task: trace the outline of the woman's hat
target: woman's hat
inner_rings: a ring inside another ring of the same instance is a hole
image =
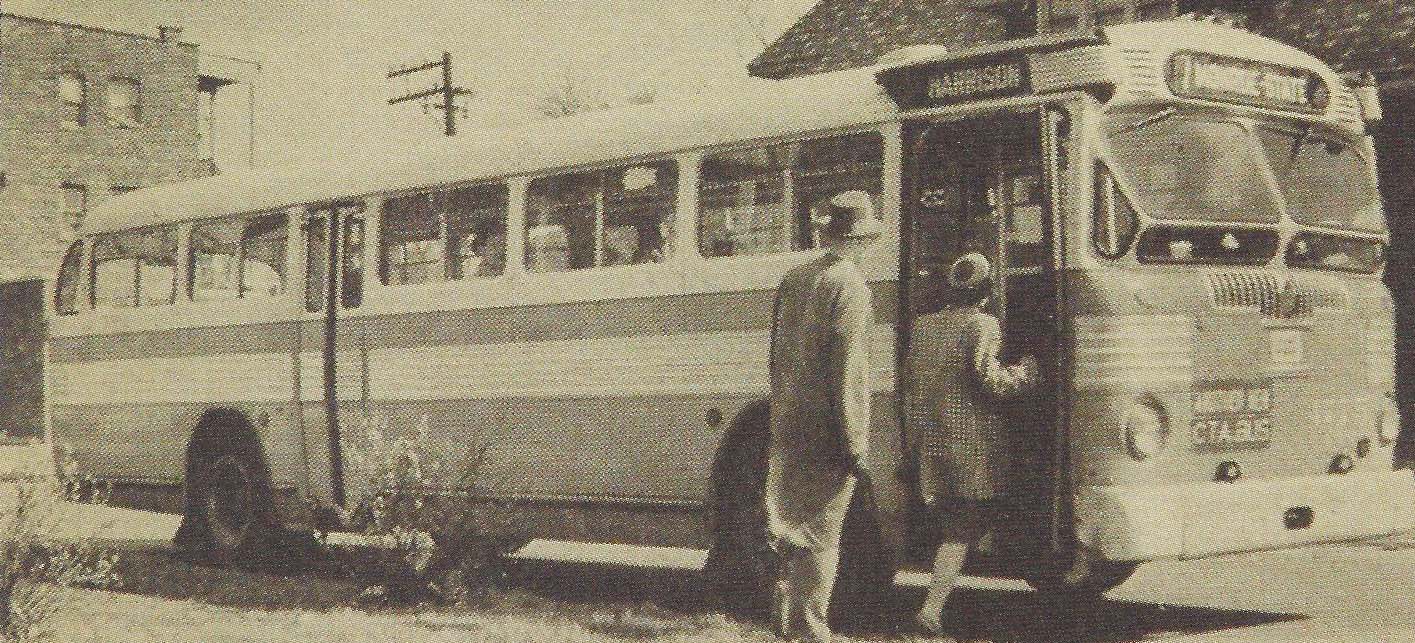
[[[876,214],[872,197],[866,192],[858,189],[839,193],[819,202],[812,208],[811,223],[825,233],[840,238],[864,238],[881,236],[885,227]]]
[[[960,290],[972,290],[986,285],[991,277],[991,266],[987,258],[980,253],[972,252],[962,256],[953,262],[948,271],[947,282],[953,288]]]

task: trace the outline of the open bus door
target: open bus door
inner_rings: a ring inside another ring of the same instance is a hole
[[[1011,503],[1006,524],[987,537],[970,564],[970,570],[1014,576],[1055,549],[1068,532],[1069,482],[1065,474],[1064,393],[1065,354],[1060,339],[1059,257],[1053,213],[1057,200],[1058,168],[1064,167],[1065,117],[1049,108],[1001,111],[959,120],[925,120],[906,124],[901,283],[903,299],[898,352],[902,391],[915,385],[907,363],[914,319],[941,311],[951,295],[946,278],[949,266],[964,254],[976,252],[986,256],[993,266],[995,288],[986,310],[1000,319],[1003,336],[1002,359],[1010,364],[1027,354],[1035,355],[1041,367],[1043,386],[1029,397],[1003,405],[1008,425],[1015,435]],[[925,554],[930,543],[916,539],[910,548],[915,555]],[[907,533],[928,534],[929,528],[914,524]],[[906,407],[901,417],[912,416]]]

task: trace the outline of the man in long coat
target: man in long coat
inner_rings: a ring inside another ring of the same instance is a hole
[[[807,639],[826,643],[830,638],[827,614],[838,563],[841,529],[857,477],[866,476],[871,391],[868,373],[867,341],[873,318],[870,293],[859,267],[862,253],[883,233],[869,194],[854,190],[836,195],[813,208],[812,221],[826,250],[824,255],[787,273],[776,295],[770,353],[770,443],[765,501],[772,543],[782,555],[783,571],[772,602],[777,633],[788,637],[801,628]]]

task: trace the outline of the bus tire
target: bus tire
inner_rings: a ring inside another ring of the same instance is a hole
[[[182,524],[175,539],[178,548],[200,559],[219,564],[249,563],[268,553],[277,538],[278,531],[271,509],[273,500],[263,459],[251,439],[239,439],[235,442],[205,440],[198,435],[189,450],[187,502]]]
[[[1089,561],[1085,572],[1068,579],[1067,575],[1075,563],[1075,554],[1055,557],[1043,562],[1027,576],[1026,581],[1042,595],[1063,602],[1098,600],[1102,595],[1124,583],[1140,565],[1140,561],[1114,561],[1093,559]]]
[[[724,612],[747,619],[764,619],[769,612],[778,563],[777,556],[769,542],[764,502],[767,452],[769,444],[769,408],[766,401],[760,399],[745,406],[729,426],[716,453],[710,477],[709,504],[710,545],[703,571],[704,581]]]

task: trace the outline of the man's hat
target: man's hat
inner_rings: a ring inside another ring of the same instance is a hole
[[[979,253],[973,252],[962,256],[953,262],[948,271],[947,281],[950,286],[958,290],[972,290],[984,286],[989,282],[991,275],[991,266],[986,257]]]
[[[876,214],[872,197],[866,192],[859,190],[852,190],[839,193],[817,203],[811,210],[811,223],[825,233],[840,238],[860,238],[879,237],[884,231],[884,226]]]

